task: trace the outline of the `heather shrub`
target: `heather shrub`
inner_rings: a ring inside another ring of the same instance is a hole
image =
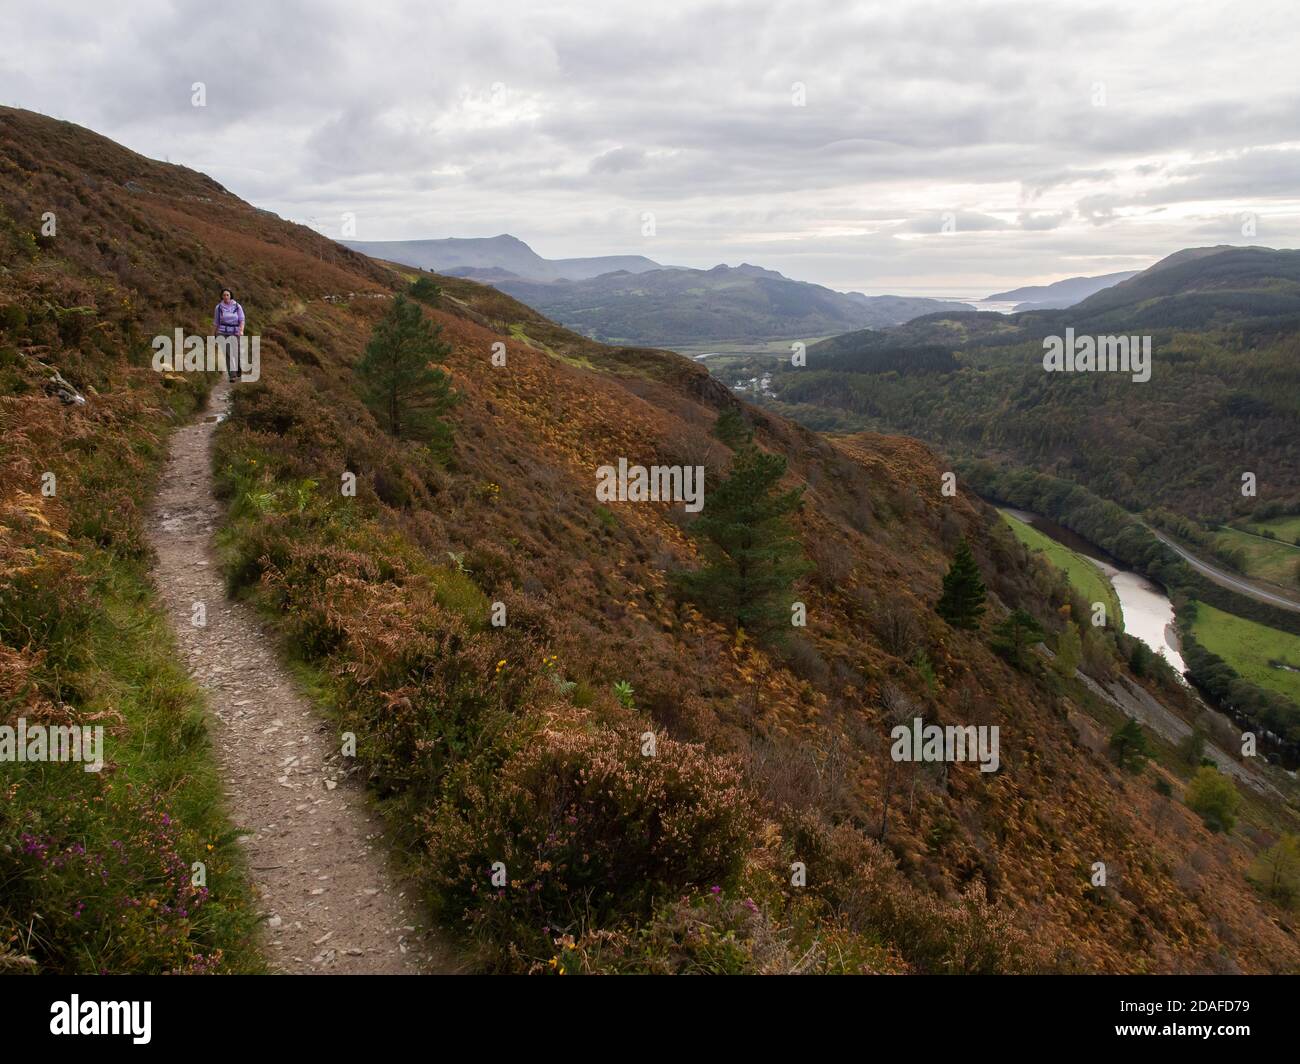
[[[421,812],[434,804],[442,777],[453,764],[477,756],[503,726],[512,709],[540,695],[537,674],[520,661],[499,657],[487,636],[474,636],[458,617],[419,597],[400,604],[393,593],[358,585],[351,589],[358,603],[373,605],[387,601],[391,608],[384,610],[349,610],[343,629],[345,636],[335,666],[341,692],[342,727],[358,734],[358,753],[366,765],[372,783],[382,795],[403,794],[406,804]],[[512,657],[520,650],[516,641]]]
[[[267,570],[280,568],[287,565],[290,559],[291,541],[286,533],[289,523],[287,518],[273,516],[259,522],[250,523],[248,528],[236,534],[229,529],[220,534],[217,541],[224,560],[225,580],[228,593],[234,595],[256,585]]]
[[[210,888],[191,884],[191,862],[199,856],[215,871],[224,861],[210,841],[197,836],[170,815],[162,797],[147,798],[129,786],[116,788],[75,765],[50,768],[62,775],[58,802],[49,800],[50,785],[32,766],[13,774],[5,802],[0,803],[0,834],[8,843],[0,848],[0,941],[19,942],[42,973],[165,972],[216,969],[222,965],[222,950],[201,945],[210,928],[206,910]]]
[[[441,808],[426,819],[431,885],[447,915],[462,914],[475,936],[500,948],[513,942],[519,958],[549,958],[553,936],[604,928],[650,914],[656,902],[693,888],[730,885],[739,871],[753,822],[737,768],[696,746],[659,738],[655,756],[642,756],[640,729],[629,727],[585,731],[575,724],[554,723],[516,735],[513,751],[494,773],[490,757],[462,767],[452,774]],[[490,879],[495,862],[504,863],[507,885],[495,887]]]
[[[895,949],[915,971],[945,974],[988,974],[1035,971],[1045,967],[1043,955],[1026,933],[1016,927],[1006,912],[990,904],[979,887],[972,887],[959,899],[942,898],[912,884],[899,870],[894,857],[878,843],[845,823],[830,829],[811,812],[791,817],[789,844],[808,869],[808,890],[839,915],[853,931],[872,936]]]
[[[565,974],[876,974],[901,972],[903,966],[894,954],[827,917],[819,920],[814,931],[803,919],[781,922],[752,898],[731,896],[719,886],[664,904],[637,931],[589,931],[576,940],[568,934],[555,937],[553,958],[533,964],[533,972]]]
[[[491,593],[501,586],[518,582],[519,577],[517,562],[503,552],[493,549],[488,544],[479,543],[472,546],[466,553],[465,564],[478,586],[486,593]]]
[[[259,592],[265,602],[276,610],[280,629],[303,658],[312,662],[328,655],[344,640],[344,618],[357,588],[391,589],[396,572],[390,565],[365,552],[317,542],[296,543],[287,536],[284,529],[269,523],[250,528],[235,557],[243,557],[260,580]]]

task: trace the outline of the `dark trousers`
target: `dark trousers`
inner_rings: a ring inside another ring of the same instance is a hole
[[[230,381],[236,381],[240,379],[241,373],[239,344],[240,338],[238,334],[233,332],[226,332],[219,328],[217,332],[219,347],[224,353],[227,374]]]

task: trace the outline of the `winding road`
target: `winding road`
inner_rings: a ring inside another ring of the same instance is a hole
[[[1270,590],[1244,577],[1230,573],[1209,564],[1192,554],[1164,533],[1151,527],[1151,532],[1162,542],[1173,550],[1194,569],[1215,583],[1270,605],[1294,611],[1300,612],[1300,600],[1286,596]]]

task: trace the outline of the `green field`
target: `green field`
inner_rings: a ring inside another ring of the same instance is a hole
[[[1282,660],[1300,670],[1300,637],[1295,636],[1216,609],[1203,603],[1197,603],[1197,616],[1192,629],[1195,639],[1208,650],[1222,658],[1245,679],[1300,702],[1300,672],[1271,667],[1269,660]]]
[[[1101,569],[1089,559],[1065,546],[1008,513],[1000,510],[1001,515],[1019,539],[1033,551],[1043,553],[1051,564],[1065,572],[1072,586],[1090,602],[1105,601],[1108,619],[1117,630],[1123,630],[1122,612],[1118,598],[1109,580]]]
[[[1288,515],[1259,522],[1252,522],[1246,525],[1247,530],[1259,533],[1270,531],[1276,535],[1279,539],[1294,543],[1300,540],[1300,515]]]
[[[1268,539],[1249,531],[1232,528],[1222,528],[1215,535],[1216,543],[1234,550],[1241,550],[1245,556],[1244,572],[1248,575],[1284,586],[1297,586],[1300,582],[1297,576],[1297,565],[1300,561],[1300,548],[1293,544],[1294,535],[1300,535],[1300,518],[1291,517],[1253,527],[1260,530],[1269,529],[1277,535],[1278,539]]]
[[[711,354],[716,357],[705,360],[705,364],[711,366],[754,357],[767,357],[788,362],[792,353],[791,345],[798,340],[809,348],[827,337],[796,337],[790,339],[735,341],[722,341],[675,344],[671,349],[688,357],[694,358],[702,354]]]

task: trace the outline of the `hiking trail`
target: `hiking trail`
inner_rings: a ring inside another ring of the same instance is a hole
[[[451,951],[426,931],[412,891],[403,887],[389,866],[381,821],[368,807],[362,784],[348,779],[334,731],[298,691],[252,606],[228,600],[212,539],[223,513],[213,494],[211,451],[215,426],[229,407],[231,385],[223,379],[214,390],[207,410],[174,432],[160,486],[148,517],[149,538],[158,556],[154,579],[188,669],[207,697],[213,749],[224,778],[227,809],[234,827],[248,833],[239,839],[264,919],[263,950],[271,969],[285,973],[406,974],[457,969]],[[205,604],[206,626],[193,626],[194,604]]]

